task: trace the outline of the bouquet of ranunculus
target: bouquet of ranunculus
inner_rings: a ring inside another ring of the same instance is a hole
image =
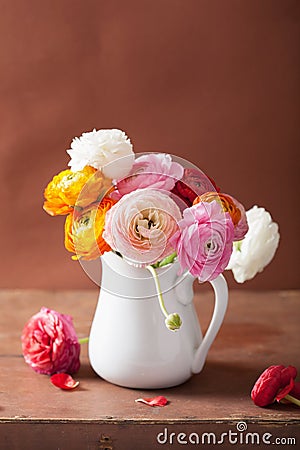
[[[180,158],[163,153],[134,154],[130,139],[119,129],[92,131],[74,139],[68,152],[71,158],[68,169],[55,176],[45,189],[44,210],[51,215],[67,215],[65,223],[65,248],[74,254],[73,259],[93,260],[109,251],[113,251],[129,263],[141,267],[147,267],[153,274],[156,268],[172,263],[177,257],[182,272],[188,271],[202,282],[212,280],[229,267],[239,283],[251,278],[268,264],[274,256],[279,240],[278,225],[272,221],[270,214],[262,208],[254,207],[247,212],[239,201],[230,195],[221,192],[214,181],[190,163]]]

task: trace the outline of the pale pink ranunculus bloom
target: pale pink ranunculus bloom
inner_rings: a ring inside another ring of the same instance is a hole
[[[80,362],[79,358],[80,352],[80,347],[71,317],[57,312],[48,308],[42,307],[40,311],[29,319],[24,328],[21,339],[22,343],[22,349],[25,361],[38,373],[51,375],[60,372],[66,372],[70,374],[77,372],[80,366]]]
[[[223,211],[221,205],[216,201],[209,202],[202,202],[184,210],[183,214],[183,218],[179,223],[179,229],[171,239],[171,243],[176,249],[181,269],[181,273],[187,269],[190,273],[198,278],[200,282],[208,281],[212,280],[225,270],[231,255],[234,232],[234,227],[231,219],[229,213]]]
[[[118,251],[128,261],[141,267],[149,265],[161,260],[175,251],[170,243],[170,239],[178,229],[178,221],[182,218],[180,210],[174,201],[166,194],[156,189],[139,189],[123,196],[106,214],[103,237],[113,250]]]
[[[150,187],[155,189],[159,189],[167,191],[171,191],[174,187],[176,182],[182,178],[184,171],[183,167],[178,162],[173,162],[171,157],[169,154],[157,153],[153,153],[141,156],[136,159],[129,174],[124,178],[115,182],[117,190],[113,194],[113,198],[118,199],[122,197],[122,196],[135,190]]]

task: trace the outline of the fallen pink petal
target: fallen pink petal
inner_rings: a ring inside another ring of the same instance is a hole
[[[150,398],[140,398],[135,400],[135,402],[140,402],[152,407],[157,406],[163,407],[163,406],[167,405],[168,401],[164,396],[156,396],[158,397]]]
[[[79,385],[79,381],[75,381],[72,377],[71,375],[64,373],[59,373],[52,375],[50,378],[51,383],[55,386],[61,389],[66,390],[71,390],[75,388]]]

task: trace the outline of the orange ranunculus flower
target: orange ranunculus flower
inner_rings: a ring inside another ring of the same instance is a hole
[[[201,202],[210,202],[214,200],[215,200],[221,205],[224,212],[229,212],[230,215],[233,223],[235,225],[238,223],[241,217],[241,212],[237,206],[236,205],[233,198],[230,196],[222,193],[212,192],[206,192],[200,196],[196,197],[193,203],[194,205]]]
[[[81,210],[74,209],[67,217],[65,223],[65,246],[67,250],[76,254],[72,256],[72,259],[92,260],[97,258],[107,251],[111,250],[110,246],[105,241],[102,236],[105,220],[106,213],[116,202],[110,198],[104,197],[100,203],[91,205]]]
[[[95,201],[101,199],[112,186],[111,180],[104,178],[101,172],[87,165],[84,169],[73,173],[71,170],[65,170],[56,175],[48,185],[45,190],[44,194],[45,200],[43,208],[49,214],[53,216],[71,213],[75,205],[79,207],[83,208]]]
[[[202,202],[208,202],[217,201],[222,207],[223,211],[229,213],[234,226],[234,241],[243,239],[248,230],[248,225],[245,210],[242,204],[234,198],[227,194],[220,193],[214,192],[206,192],[200,196],[196,197],[192,205]]]

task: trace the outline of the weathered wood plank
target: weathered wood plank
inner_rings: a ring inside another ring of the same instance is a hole
[[[127,389],[112,385],[96,376],[89,365],[86,346],[82,350],[82,366],[76,377],[80,382],[79,388],[71,392],[62,391],[51,385],[47,376],[37,374],[25,364],[21,354],[20,337],[24,322],[43,305],[72,315],[78,334],[83,337],[88,334],[97,300],[97,291],[8,291],[0,291],[0,441],[5,449],[24,448],[39,448],[41,435],[44,439],[43,448],[94,449],[98,448],[129,449],[133,438],[140,448],[151,449],[164,447],[155,441],[157,434],[167,426],[170,433],[213,432],[219,436],[230,429],[234,430],[239,421],[245,421],[250,431],[269,432],[280,437],[299,437],[300,412],[295,406],[278,404],[262,410],[253,404],[249,395],[253,384],[262,370],[272,364],[292,364],[300,369],[299,353],[300,291],[267,292],[235,291],[230,294],[229,307],[224,324],[210,351],[204,370],[185,384],[175,388],[152,391]],[[213,297],[210,291],[204,291],[202,295],[197,294],[195,300],[197,310],[205,329],[211,314]],[[133,402],[137,397],[164,395],[171,401],[166,408],[152,408]],[[111,443],[99,442],[102,434],[110,436]],[[33,444],[26,447],[17,447],[24,440]],[[182,448],[182,444],[173,441],[172,448]],[[147,430],[147,442],[143,441]]]

